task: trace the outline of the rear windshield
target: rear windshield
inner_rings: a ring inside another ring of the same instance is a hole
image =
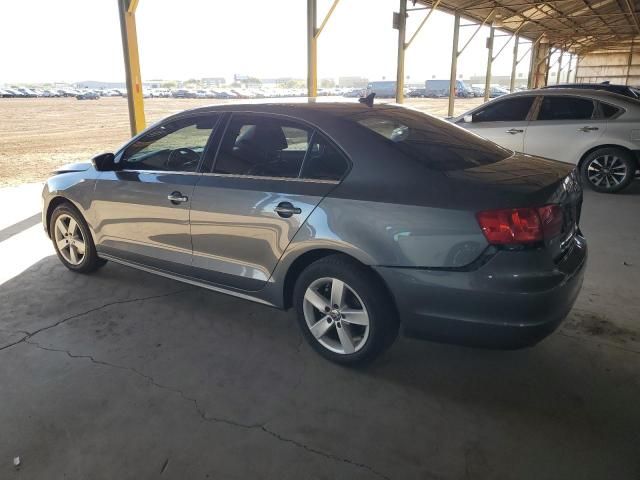
[[[443,171],[461,170],[494,163],[510,156],[512,152],[450,123],[413,110],[396,107],[389,107],[381,109],[372,109],[353,115],[351,119],[382,138],[407,156],[431,169]]]

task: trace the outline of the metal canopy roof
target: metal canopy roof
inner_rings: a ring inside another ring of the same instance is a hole
[[[519,33],[521,37],[547,42],[553,46],[583,54],[589,51],[607,49],[628,51],[640,38],[639,0],[551,0],[547,1],[517,0],[424,0],[419,3],[450,12],[457,12],[462,16],[481,23],[486,21],[503,30]]]

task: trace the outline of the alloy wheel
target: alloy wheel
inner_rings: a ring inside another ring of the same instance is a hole
[[[314,337],[325,348],[335,353],[347,355],[359,351],[366,343],[369,336],[370,326],[369,315],[364,303],[354,289],[341,280],[334,278],[321,278],[312,282],[305,292],[303,306],[304,315],[307,326]]]
[[[615,155],[608,154],[596,158],[591,161],[587,168],[587,179],[595,186],[601,188],[609,188],[616,187],[622,183],[628,174],[627,165],[623,162],[621,158]]]
[[[77,265],[81,264],[84,258],[86,249],[86,243],[82,231],[74,218],[67,214],[61,214],[56,220],[54,230],[55,241],[59,252],[66,261],[72,265]]]

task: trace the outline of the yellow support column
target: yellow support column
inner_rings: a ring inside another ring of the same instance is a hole
[[[124,60],[125,64],[127,95],[131,133],[134,136],[146,127],[145,121],[143,97],[137,39],[135,16],[138,0],[118,0]]]
[[[400,104],[404,101],[405,54],[406,16],[407,18],[406,7],[406,0],[400,0],[400,4],[398,16],[398,40],[397,63],[396,88],[396,102]]]
[[[308,44],[307,65],[307,79],[308,97],[317,97],[317,36],[316,32],[317,18],[317,7],[316,0],[307,0],[307,40]]]

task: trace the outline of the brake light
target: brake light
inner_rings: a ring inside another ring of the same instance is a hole
[[[483,211],[475,214],[480,226],[488,242],[494,245],[510,245],[536,243],[546,239],[552,238],[561,233],[563,221],[562,210],[559,205],[548,205],[540,208],[523,208]]]

